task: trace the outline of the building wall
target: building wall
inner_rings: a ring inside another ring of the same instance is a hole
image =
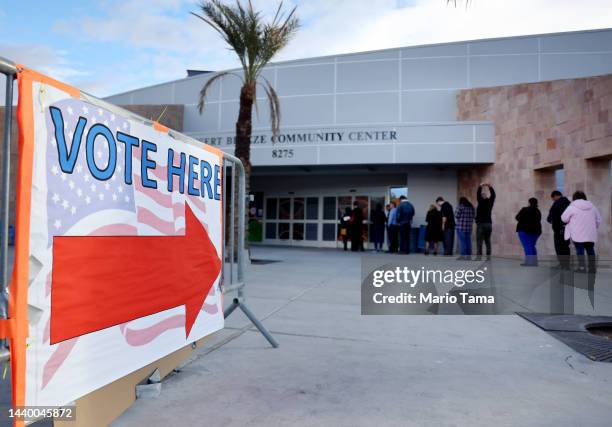
[[[384,124],[395,123],[423,123],[456,121],[456,92],[464,89],[589,76],[612,73],[612,30],[602,30],[492,39],[409,47],[271,63],[262,73],[280,95],[283,127]],[[203,117],[196,110],[201,87],[216,73],[207,73],[111,96],[106,99],[119,105],[134,104],[185,104],[185,133],[233,132],[238,110],[240,79],[231,75],[224,77],[211,88]],[[259,102],[259,113],[254,119],[254,131],[269,129],[267,103]],[[265,94],[260,90],[258,97],[262,102]]]
[[[399,136],[396,144],[383,141],[353,142],[349,144],[323,143],[288,144],[253,143],[252,159],[254,166],[374,163],[454,163],[491,163],[494,141],[488,137],[491,125],[483,124],[482,129],[455,123],[457,114],[456,97],[459,91],[471,88],[591,76],[612,73],[612,30],[588,31],[472,41],[400,48],[272,63],[263,71],[263,75],[278,92],[282,110],[281,133],[326,132],[348,132],[354,128],[383,131],[397,130]],[[209,143],[220,143],[222,149],[234,150],[227,142],[233,136],[238,109],[240,81],[236,76],[225,76],[212,85],[204,112],[201,116],[197,109],[199,93],[203,85],[216,73],[208,73],[111,96],[107,100],[119,104],[185,104],[184,132]],[[253,135],[270,137],[268,105],[260,89],[258,114],[254,114]],[[294,148],[293,152],[281,157],[277,156],[279,148]],[[450,159],[441,159],[440,154],[449,154]]]
[[[610,163],[612,156],[612,74],[606,76],[463,90],[458,94],[458,119],[463,120],[492,120],[495,124],[496,153],[494,165],[461,170],[459,174],[459,194],[474,198],[476,187],[481,181],[491,181],[499,195],[493,214],[494,228],[493,241],[496,252],[506,254],[519,253],[520,247],[515,232],[515,215],[521,207],[526,205],[528,197],[537,196],[544,217],[550,205],[549,195],[554,188],[554,174],[556,169],[563,168],[565,172],[564,191],[570,197],[575,190],[583,190],[600,211],[604,220],[599,233],[598,249],[601,255],[612,256],[611,174]],[[550,228],[544,223],[545,232],[538,245],[542,252],[554,253]]]

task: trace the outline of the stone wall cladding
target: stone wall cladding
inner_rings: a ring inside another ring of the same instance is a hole
[[[527,205],[527,199],[534,196],[538,198],[544,219],[544,233],[537,245],[540,253],[554,254],[551,231],[545,219],[550,203],[549,194],[554,188],[554,170],[562,166],[565,171],[565,193],[569,198],[575,190],[583,190],[601,212],[604,222],[600,230],[597,246],[600,255],[612,256],[611,187],[610,159],[612,159],[612,75],[596,77],[463,90],[457,96],[458,120],[486,120],[495,122],[496,160],[494,165],[464,169],[459,172],[458,181],[459,195],[467,196],[474,200],[477,185],[483,181],[490,181],[499,194],[493,214],[494,227],[493,244],[496,253],[507,255],[521,254],[521,248],[515,233],[515,215],[521,207]]]

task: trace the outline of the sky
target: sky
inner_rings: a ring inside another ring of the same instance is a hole
[[[0,55],[38,70],[99,97],[184,77],[187,69],[220,70],[237,67],[237,62],[215,31],[188,13],[199,9],[195,0],[56,0],[20,1],[0,0]],[[612,0],[470,0],[466,8],[465,0],[458,0],[456,7],[443,0],[284,0],[285,8],[296,7],[302,25],[294,39],[274,60],[281,60],[443,42],[612,27]],[[255,7],[270,17],[279,0],[252,0]]]

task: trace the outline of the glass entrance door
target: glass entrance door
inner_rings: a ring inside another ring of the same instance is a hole
[[[363,213],[362,235],[364,247],[368,247],[370,234],[369,229],[370,213],[372,208],[378,203],[384,204],[385,196],[353,195],[342,195],[340,196],[309,196],[269,197],[265,198],[264,227],[264,237],[266,242],[270,243],[297,246],[342,247],[343,243],[339,225],[341,217],[345,215],[347,209],[352,211],[354,203],[358,201]]]
[[[287,244],[291,245],[308,244],[308,242],[317,242],[319,239],[319,197],[281,197],[279,198],[272,197],[266,198],[264,219],[265,217],[265,240],[277,243]]]

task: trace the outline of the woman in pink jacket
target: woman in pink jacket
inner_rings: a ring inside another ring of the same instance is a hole
[[[575,246],[579,262],[578,271],[586,271],[584,255],[586,250],[589,260],[589,270],[595,270],[595,253],[594,246],[597,239],[597,231],[602,221],[601,215],[595,206],[591,202],[587,200],[585,193],[581,191],[576,191],[573,195],[571,204],[567,208],[561,215],[561,220],[566,224],[564,236],[566,240],[571,239]]]

